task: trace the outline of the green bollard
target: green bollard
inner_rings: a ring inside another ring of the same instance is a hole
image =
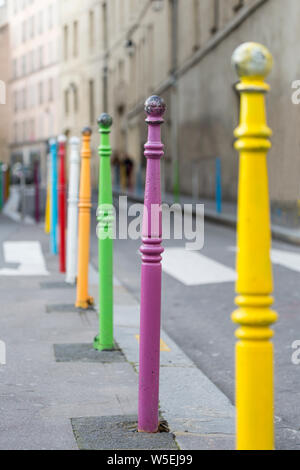
[[[99,242],[99,324],[100,331],[94,342],[94,348],[101,351],[114,349],[113,322],[113,240],[114,214],[112,190],[111,167],[111,162],[110,158],[112,153],[109,136],[111,131],[112,119],[108,114],[102,114],[98,120],[99,129],[101,140],[99,150],[100,163],[99,188],[99,205],[97,213],[98,226],[97,231]]]

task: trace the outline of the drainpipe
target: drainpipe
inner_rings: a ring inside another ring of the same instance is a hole
[[[180,201],[180,190],[179,167],[178,137],[178,86],[176,72],[178,64],[178,0],[170,0],[171,12],[171,74],[173,79],[173,83],[171,89],[171,144],[172,166],[172,176],[174,200],[176,203]]]
[[[108,111],[108,59],[109,55],[108,50],[108,34],[107,23],[108,19],[107,10],[107,3],[105,0],[102,5],[103,23],[102,22],[103,28],[103,42],[104,54],[102,74],[103,92],[103,112],[107,113]]]

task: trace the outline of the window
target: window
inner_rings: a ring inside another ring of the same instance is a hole
[[[78,112],[79,108],[78,95],[78,89],[76,85],[73,85],[73,91],[74,107],[74,112]]]
[[[33,49],[30,53],[30,61],[32,69],[33,72],[35,69],[35,64],[34,55],[34,51]]]
[[[43,48],[44,47],[40,46],[38,52],[38,58],[39,56],[38,60],[39,68],[42,68],[43,66]]]
[[[29,138],[30,140],[34,140],[35,138],[35,122],[33,118],[30,122]]]
[[[48,84],[48,96],[49,102],[52,102],[53,100],[53,80],[54,79],[50,78]]]
[[[38,18],[39,24],[39,34],[42,34],[43,32],[43,11],[40,11],[39,14]]]
[[[23,56],[22,59],[22,75],[25,75],[26,73],[26,56]]]
[[[69,90],[66,90],[65,93],[65,114],[68,115],[69,113]]]
[[[26,21],[23,21],[22,24],[22,42],[26,42]]]
[[[40,82],[38,87],[39,91],[39,105],[42,105],[44,101],[44,93],[43,84],[44,83]]]
[[[53,61],[53,45],[51,41],[48,45],[48,64],[51,64]]]
[[[27,55],[27,61],[28,73],[31,73],[33,68],[32,59],[31,53],[30,51]]]
[[[73,56],[76,57],[78,56],[78,23],[76,20],[73,24]]]
[[[68,28],[67,24],[64,28],[64,59],[67,60],[68,60]]]
[[[95,41],[94,34],[94,13],[95,12],[91,11],[89,13],[89,46],[92,51],[94,47],[94,39]]]
[[[14,59],[13,62],[13,78],[17,78],[17,59]]]
[[[14,142],[17,142],[18,138],[18,127],[17,123],[14,123],[14,127],[13,134],[14,132],[13,138]]]
[[[51,5],[49,5],[48,10],[48,25],[49,29],[52,29],[53,25],[53,6]]]
[[[27,95],[25,87],[22,91],[22,109],[25,110],[26,110],[27,106]]]
[[[25,120],[22,124],[22,137],[23,141],[26,141],[26,138],[27,124]]]
[[[34,16],[32,16],[29,21],[29,33],[31,38],[33,38],[35,33],[34,28],[35,25],[34,20]]]
[[[14,111],[15,112],[19,111],[18,110],[18,95],[16,90],[13,95]]]

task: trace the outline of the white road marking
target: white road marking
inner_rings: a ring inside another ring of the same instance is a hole
[[[273,249],[271,253],[272,263],[280,265],[297,272],[300,272],[300,255],[299,253],[283,251],[281,250],[275,250]]]
[[[3,245],[4,258],[6,263],[16,263],[20,265],[15,269],[5,268],[0,270],[0,276],[45,276],[49,275],[46,266],[40,243],[38,242],[4,242]]]
[[[298,272],[300,272],[300,253],[281,250],[273,249],[271,251],[271,259],[273,264],[281,265],[282,266],[288,269]],[[236,247],[230,247],[229,250],[232,251],[236,252],[237,251]]]
[[[162,264],[163,268],[163,271],[173,277],[187,286],[191,286],[229,282],[233,282],[236,281],[236,274],[234,270],[227,267],[222,264],[215,261],[196,252],[188,251],[183,248],[169,248],[164,251]]]

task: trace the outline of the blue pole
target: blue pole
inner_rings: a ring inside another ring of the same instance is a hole
[[[222,212],[222,169],[221,160],[220,158],[216,158],[216,209],[217,213],[221,214]]]
[[[51,164],[51,218],[50,216],[51,223],[50,240],[51,246],[51,250],[52,254],[58,254],[57,237],[58,213],[58,207],[57,184],[58,177],[57,164],[57,143],[55,139],[51,139],[49,143],[50,144]]]

